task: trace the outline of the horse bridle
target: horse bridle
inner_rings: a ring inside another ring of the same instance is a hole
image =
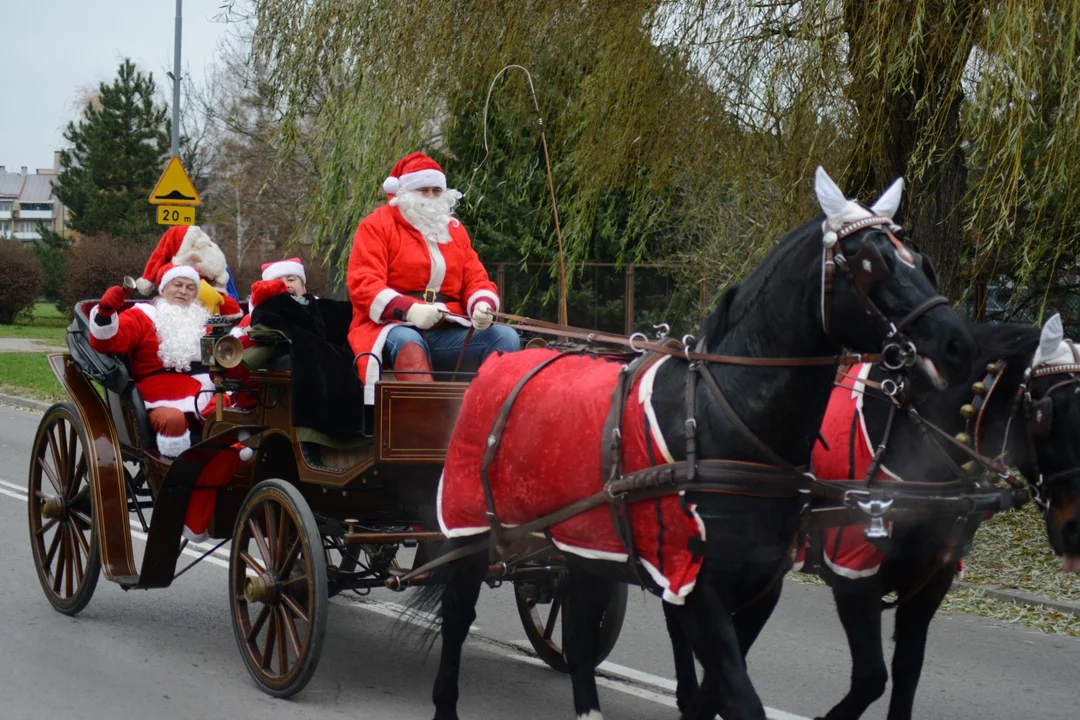
[[[874,285],[889,274],[888,267],[880,253],[868,237],[863,239],[856,254],[849,261],[840,248],[840,241],[860,231],[873,227],[880,228],[891,241],[900,260],[914,267],[914,257],[893,231],[898,228],[888,216],[872,215],[844,225],[833,231],[826,220],[823,236],[821,309],[823,328],[827,336],[835,343],[832,333],[833,294],[836,270],[840,270],[851,284],[867,311],[875,320],[885,334],[882,364],[887,370],[894,371],[914,365],[917,355],[915,344],[903,334],[903,330],[928,311],[939,305],[948,304],[948,299],[938,294],[921,303],[895,324],[885,316],[870,297]],[[922,256],[922,270],[936,287],[935,275],[928,259]]]
[[[1003,463],[1007,454],[1013,420],[1019,416],[1024,420],[1024,443],[1036,476],[1027,480],[1034,494],[1033,500],[1045,517],[1049,513],[1051,504],[1051,490],[1054,485],[1080,475],[1080,465],[1044,477],[1039,466],[1035,438],[1046,436],[1050,432],[1054,390],[1071,385],[1080,386],[1080,351],[1070,339],[1065,341],[1073,357],[1074,362],[1026,368],[1022,380],[1012,401],[1001,448],[997,456]],[[978,453],[980,432],[987,405],[1007,366],[1007,361],[999,360],[988,365],[986,378],[972,386],[975,397],[971,403],[960,408],[966,422],[965,431]],[[1063,380],[1054,383],[1038,398],[1032,397],[1031,382],[1039,377],[1066,376]]]

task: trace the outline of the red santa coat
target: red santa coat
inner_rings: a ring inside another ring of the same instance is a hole
[[[446,243],[428,241],[392,206],[386,205],[377,209],[361,221],[357,229],[347,271],[347,286],[353,306],[353,316],[349,334],[350,346],[355,354],[371,353],[364,366],[365,403],[374,405],[374,386],[379,376],[379,361],[387,334],[395,323],[404,321],[395,319],[388,309],[396,306],[403,309],[416,300],[403,295],[432,289],[450,299],[435,305],[454,315],[471,316],[475,304],[482,299],[498,310],[500,304],[497,289],[471,245],[470,239],[463,225],[455,219],[450,222],[450,241]],[[468,319],[449,318],[462,326],[469,326]]]
[[[91,310],[89,326],[91,347],[100,352],[128,356],[132,376],[147,408],[170,407],[186,412],[201,414],[213,398],[213,383],[208,373],[189,375],[173,372],[153,374],[166,368],[158,356],[159,341],[154,323],[157,308],[151,303],[137,303],[130,309],[113,315],[109,323],[103,326],[97,324],[98,306]],[[191,357],[192,362],[200,361],[200,349],[196,346]]]

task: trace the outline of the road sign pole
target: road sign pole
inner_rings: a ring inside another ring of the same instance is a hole
[[[182,27],[182,0],[176,0],[175,34],[174,43],[173,97],[171,147],[171,154],[175,157],[179,155],[180,90],[181,76],[181,49]]]

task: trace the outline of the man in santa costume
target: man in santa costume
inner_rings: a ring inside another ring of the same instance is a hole
[[[138,303],[122,313],[127,293],[121,286],[110,287],[90,313],[90,343],[97,352],[127,355],[133,378],[147,408],[150,423],[155,433],[158,452],[165,457],[176,457],[192,446],[190,433],[213,408],[214,386],[207,369],[199,363],[201,356],[200,341],[205,332],[209,311],[196,301],[200,279],[197,271],[190,266],[166,264],[161,269],[158,281],[159,296],[149,303]],[[184,537],[197,541],[204,539],[215,497],[207,486],[220,486],[231,478],[239,462],[251,459],[252,449],[238,445],[214,459],[200,475],[185,520]]]
[[[521,348],[517,332],[505,325],[493,325],[493,312],[500,308],[500,299],[461,222],[451,214],[462,193],[447,187],[446,177],[436,161],[418,151],[400,160],[382,186],[390,201],[363,219],[357,229],[347,271],[347,286],[354,310],[348,339],[354,354],[370,353],[358,361],[367,404],[374,404],[374,386],[379,376],[379,358],[385,355],[394,371],[407,371],[399,379],[430,381],[432,366],[453,370],[470,326],[477,332],[469,341],[466,358],[477,364],[496,351],[510,352]]]

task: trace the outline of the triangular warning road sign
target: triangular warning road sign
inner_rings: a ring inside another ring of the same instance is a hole
[[[150,195],[149,202],[156,205],[162,204],[192,206],[200,205],[201,201],[197,192],[179,158],[180,157],[173,156]]]

